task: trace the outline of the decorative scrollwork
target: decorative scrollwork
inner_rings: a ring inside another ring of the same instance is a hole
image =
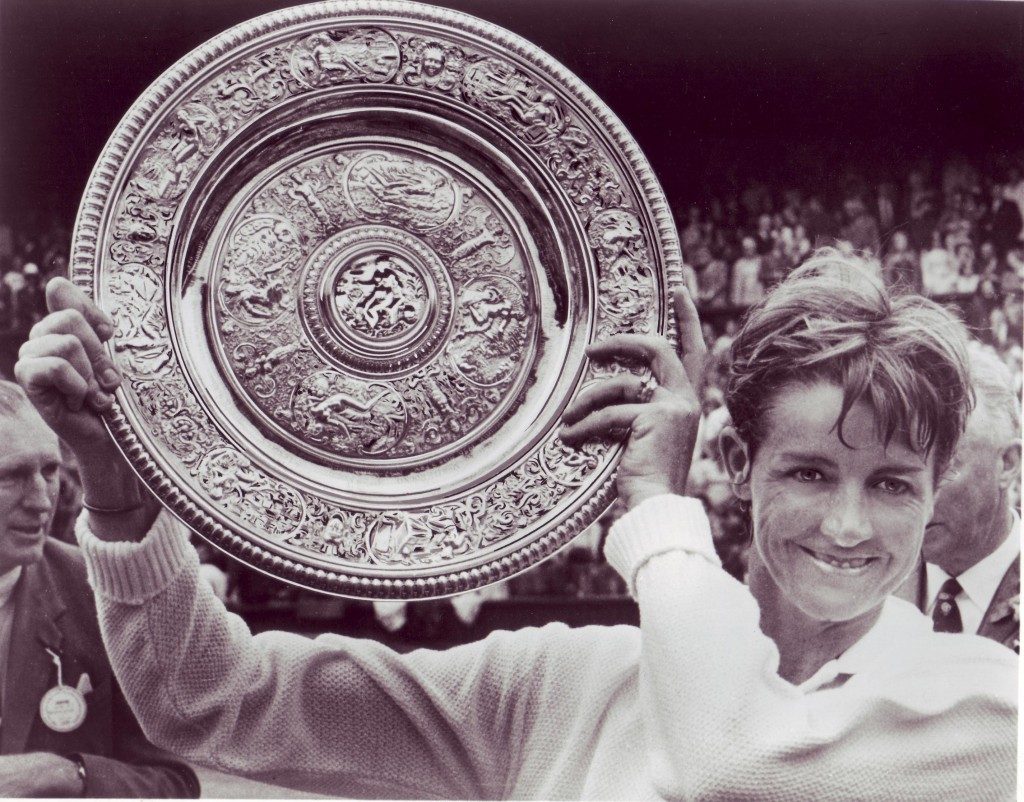
[[[277,538],[291,535],[299,528],[305,518],[305,508],[302,498],[297,492],[278,481],[272,480],[255,467],[249,458],[235,449],[221,448],[208,453],[196,469],[196,477],[213,501],[219,504],[225,511],[240,518],[260,531]]]

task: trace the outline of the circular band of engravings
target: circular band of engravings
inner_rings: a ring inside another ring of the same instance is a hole
[[[530,43],[491,24],[453,11],[405,2],[355,0],[295,7],[250,20],[217,36],[172,65],[137,101],[110,137],[87,188],[73,235],[72,278],[111,314],[117,327],[108,351],[126,377],[106,424],[131,465],[168,509],[205,539],[258,569],[303,587],[360,598],[425,598],[452,594],[511,576],[549,555],[597,519],[611,501],[622,441],[596,441],[574,450],[557,437],[563,410],[591,382],[638,366],[589,363],[585,347],[622,332],[672,335],[666,298],[679,277],[679,247],[664,197],[639,148],[615,116],[578,78]]]

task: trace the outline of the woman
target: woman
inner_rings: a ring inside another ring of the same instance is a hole
[[[701,503],[683,496],[700,410],[694,388],[704,354],[699,322],[688,296],[675,295],[684,357],[656,338],[625,334],[591,348],[592,359],[643,358],[659,381],[650,399],[636,377],[623,373],[598,385],[567,410],[563,439],[574,444],[628,427],[631,436],[618,471],[619,493],[628,510],[607,539],[606,554],[639,600],[642,627],[530,628],[442,652],[395,653],[377,644],[330,635],[311,640],[281,632],[251,636],[242,620],[227,614],[197,577],[196,555],[166,513],[159,514],[110,477],[119,471],[94,411],[107,405],[101,337],[111,322],[65,281],[50,287],[52,314],[23,349],[17,375],[48,422],[74,444],[82,465],[86,500],[111,512],[89,512],[79,526],[112,662],[140,720],[153,740],[202,764],[266,781],[337,795],[464,798],[991,799],[1012,797],[1015,788],[1016,660],[1006,648],[969,635],[936,635],[912,605],[887,597],[914,566],[939,479],[955,447],[969,407],[961,332],[949,314],[922,298],[891,300],[863,268],[828,253],[798,270],[752,311],[736,339],[727,400],[734,424],[722,432],[723,451],[735,492],[750,504],[754,542],[748,589],[720,569]]]

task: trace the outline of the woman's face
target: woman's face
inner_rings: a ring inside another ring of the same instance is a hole
[[[904,437],[895,436],[887,448],[879,438],[872,407],[865,401],[853,406],[843,424],[844,445],[835,426],[842,404],[842,388],[825,381],[809,385],[793,384],[781,389],[767,415],[764,439],[743,472],[749,474],[736,491],[751,502],[755,549],[779,592],[807,616],[818,621],[846,621],[873,610],[904,580],[916,563],[926,525],[932,515],[934,486],[932,458],[924,459]],[[727,464],[734,470],[748,451],[735,442],[730,456],[726,445]]]

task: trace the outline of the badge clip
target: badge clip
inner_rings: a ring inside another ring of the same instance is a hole
[[[86,686],[91,690],[91,684],[87,675],[83,674],[83,678],[79,680],[79,688],[65,685],[63,681],[63,670],[61,658],[56,652],[46,648],[57,669],[57,685],[46,692],[40,702],[40,716],[44,724],[53,731],[64,733],[73,731],[81,725],[86,717],[87,707],[83,691]]]

